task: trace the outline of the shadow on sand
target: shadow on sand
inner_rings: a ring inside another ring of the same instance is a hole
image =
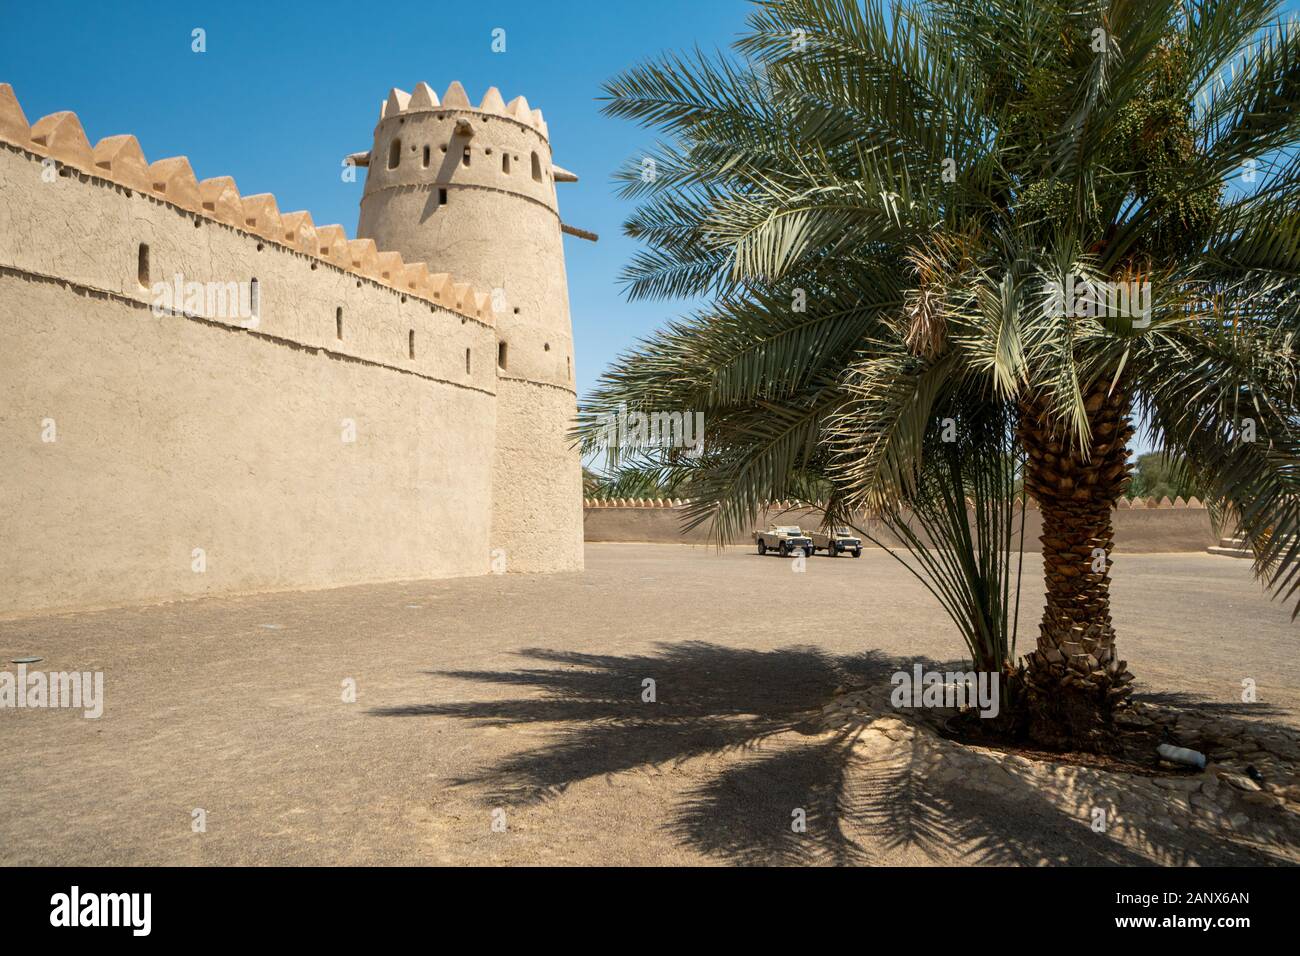
[[[940,783],[933,771],[929,735],[908,736],[894,747],[867,746],[867,727],[879,716],[911,718],[888,708],[890,675],[917,662],[872,653],[838,658],[806,646],[763,651],[687,642],[660,645],[656,655],[598,655],[543,649],[521,651],[531,665],[512,671],[453,671],[449,677],[528,690],[527,695],[505,700],[417,704],[371,710],[375,716],[459,718],[486,726],[549,725],[554,742],[520,752],[454,784],[475,789],[489,806],[552,799],[578,781],[641,768],[668,766],[707,757],[703,783],[684,793],[670,824],[676,838],[719,861],[753,864],[867,864],[879,861],[883,851],[903,850],[908,859],[943,863],[1101,865],[1290,862],[1259,843],[1227,842],[1207,831],[1161,829],[1130,821],[1128,839],[1093,832],[1086,816],[1073,812],[1047,787],[1002,773],[998,791],[978,786],[979,770]],[[881,687],[880,706],[834,731],[822,729],[820,708],[842,687]],[[807,832],[791,832],[792,807],[806,811]],[[657,703],[642,703],[643,680],[654,679]],[[949,665],[921,660],[926,668],[949,669]],[[1197,705],[1185,696],[1172,704]],[[890,742],[872,732],[872,742]]]

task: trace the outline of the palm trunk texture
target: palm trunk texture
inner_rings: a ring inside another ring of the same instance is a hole
[[[1029,734],[1034,741],[1053,748],[1105,751],[1113,747],[1113,711],[1128,695],[1133,677],[1117,654],[1110,610],[1109,584],[1113,543],[1112,510],[1128,482],[1127,443],[1133,432],[1129,419],[1129,398],[1121,387],[1111,391],[1105,381],[1090,387],[1085,400],[1091,433],[1085,447],[1051,418],[1042,400],[1034,395],[1022,404],[1019,435],[1028,456],[1024,486],[1040,505],[1043,523],[1041,540],[1047,598],[1036,649],[1026,657],[1025,694]]]

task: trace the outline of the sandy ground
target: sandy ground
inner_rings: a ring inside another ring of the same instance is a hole
[[[924,589],[886,554],[811,559],[802,575],[778,557],[673,545],[593,544],[582,575],[485,577],[210,600],[0,623],[0,660],[39,654],[35,669],[104,671],[106,711],[97,721],[68,710],[0,709],[0,864],[662,864],[737,863],[1021,864],[1262,863],[1276,860],[1190,831],[1162,834],[1155,849],[1090,831],[1086,820],[1045,799],[1005,801],[995,793],[872,771],[851,756],[843,735],[813,731],[807,722],[840,686],[888,686],[888,675],[916,658],[951,662],[962,654],[954,631]],[[1188,554],[1119,557],[1113,603],[1121,645],[1146,697],[1296,728],[1300,686],[1295,627],[1285,606],[1265,598],[1244,561]],[[1021,644],[1034,631],[1040,590],[1036,560],[1027,557]],[[1260,704],[1239,703],[1244,677],[1258,682]],[[791,832],[792,807],[807,811],[808,832]],[[645,679],[654,680],[657,703],[642,702]],[[194,833],[194,810],[206,812],[206,832]],[[357,702],[343,701],[347,680],[355,681]]]

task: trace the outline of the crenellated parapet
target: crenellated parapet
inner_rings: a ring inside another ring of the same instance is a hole
[[[596,498],[586,497],[583,502],[585,508],[666,508],[683,507],[689,502],[681,499],[609,498]]]
[[[447,204],[460,205],[468,191],[482,191],[543,207],[555,225],[559,225],[555,183],[573,181],[577,177],[553,165],[547,125],[540,109],[533,109],[522,95],[506,103],[497,88],[491,87],[475,107],[460,82],[452,82],[440,98],[427,83],[420,82],[412,94],[394,87],[382,104],[370,151],[354,154],[353,161],[368,165],[366,196],[372,205],[378,197],[414,193],[422,214],[419,221],[436,222]],[[370,218],[383,215],[363,202],[361,235],[373,225]]]
[[[477,107],[472,105],[467,93],[459,81],[453,81],[440,99],[426,82],[419,82],[412,93],[394,88],[381,104],[380,121],[400,116],[423,112],[462,113],[477,113],[510,119],[534,130],[545,139],[550,137],[541,109],[531,109],[526,98],[520,94],[507,104],[496,87],[489,88]]]
[[[584,537],[587,542],[638,542],[716,546],[714,530],[708,522],[692,525],[688,519],[696,513],[689,500],[637,498],[585,498],[583,502]],[[1208,510],[1197,499],[1146,498],[1120,501],[1112,516],[1116,553],[1202,552],[1218,540]],[[767,502],[752,519],[754,529],[770,524],[799,525],[806,530],[821,528],[825,519],[824,506],[792,500]],[[1022,543],[1026,554],[1041,551],[1042,513],[1032,499],[1023,512],[1016,508],[1016,527],[1023,525],[1023,536],[1017,531],[1012,544],[1017,551]],[[906,544],[872,514],[860,514],[849,522],[869,541],[869,547],[905,548]],[[752,547],[747,525],[730,543],[746,549]],[[1238,543],[1211,552],[1248,556]]]
[[[272,193],[241,196],[232,177],[216,177],[198,181],[186,157],[170,157],[149,163],[134,135],[109,135],[91,146],[75,113],[65,111],[49,114],[30,125],[10,84],[0,82],[0,141],[134,191],[144,193],[178,208],[325,262],[422,300],[489,324],[494,323],[490,294],[445,272],[435,271],[425,262],[406,263],[399,252],[380,250],[371,239],[349,240],[342,225],[315,226],[309,211],[282,213]]]
[[[690,499],[618,498],[584,497],[583,506],[588,509],[617,508],[644,509],[669,508],[681,508],[690,504]],[[1205,509],[1205,505],[1196,496],[1185,500],[1181,496],[1171,500],[1166,496],[1158,499],[1153,497],[1122,499],[1116,504],[1116,510],[1136,510]],[[824,511],[825,505],[789,500],[768,502],[765,510],[772,512],[786,512],[798,510]],[[1039,510],[1037,503],[1031,497],[1028,501],[1028,510],[1033,511]]]

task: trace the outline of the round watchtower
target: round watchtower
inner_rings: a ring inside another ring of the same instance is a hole
[[[423,82],[410,94],[394,89],[384,104],[371,149],[357,235],[374,240],[380,249],[400,252],[406,261],[428,262],[430,272],[447,272],[491,294],[498,342],[496,356],[467,356],[467,360],[495,362],[497,385],[491,548],[509,571],[571,571],[582,568],[581,463],[565,436],[576,411],[572,333],[555,182],[574,178],[553,166],[545,121],[521,96],[507,106],[495,87],[473,108],[460,83],[453,83],[441,99]]]

